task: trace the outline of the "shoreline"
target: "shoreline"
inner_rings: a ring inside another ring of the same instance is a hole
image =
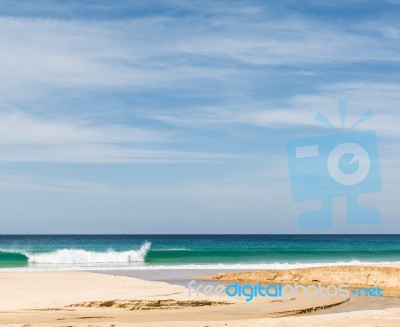
[[[56,272],[63,271],[72,271],[83,272],[87,271],[99,273],[111,274],[116,271],[120,273],[127,272],[127,273],[136,272],[139,274],[142,272],[148,273],[162,271],[166,273],[171,270],[175,273],[179,271],[207,271],[234,272],[282,270],[309,269],[317,268],[342,267],[350,266],[400,268],[400,261],[367,261],[363,262],[351,260],[353,261],[326,262],[278,263],[235,263],[217,264],[213,263],[205,264],[174,264],[170,265],[152,264],[144,264],[147,261],[130,263],[124,266],[89,266],[74,264],[59,265],[55,264],[42,265],[33,263],[22,266],[6,266],[0,267],[0,272],[43,272],[52,271]]]

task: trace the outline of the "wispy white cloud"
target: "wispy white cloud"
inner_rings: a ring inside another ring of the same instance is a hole
[[[16,146],[1,147],[0,162],[27,162],[31,163],[40,162],[63,163],[103,164],[122,163],[161,163],[165,164],[172,163],[176,164],[185,163],[213,163],[223,161],[236,157],[229,153],[190,151],[169,150],[157,149],[152,150],[129,147],[118,145],[78,144],[74,145],[48,146],[43,145],[33,146],[26,146],[14,147]]]
[[[5,162],[58,162],[81,163],[170,163],[207,162],[229,158],[228,154],[193,151],[180,151],[171,149],[165,149],[165,144],[174,140],[169,133],[161,132],[148,129],[109,124],[95,125],[84,122],[76,121],[48,120],[33,118],[20,112],[18,113],[0,114],[0,161]]]
[[[374,60],[399,61],[399,46],[387,40],[396,38],[396,25],[387,27],[380,38],[373,37],[358,26],[353,29],[337,28],[325,23],[290,14],[282,18],[273,15],[256,7],[248,7],[244,15],[234,8],[230,11],[219,15],[183,17],[153,16],[120,21],[116,20],[72,20],[17,18],[0,18],[0,44],[5,50],[0,59],[2,105],[3,109],[13,105],[13,101],[34,94],[44,97],[52,88],[63,88],[64,92],[74,88],[85,89],[125,89],[184,87],[198,91],[196,82],[207,80],[223,80],[228,83],[247,83],[242,79],[234,79],[243,73],[240,64],[260,66],[299,65],[299,72],[304,72],[303,64],[317,65],[322,63],[355,62]],[[169,136],[163,132],[116,125],[96,125],[75,122],[34,120],[22,112],[11,114],[0,114],[0,145],[6,150],[1,157],[5,160],[59,161],[100,162],[141,162],[148,160],[163,162],[209,160],[220,158],[218,154],[180,152],[164,146],[162,151],[144,147],[141,142],[164,142]],[[273,128],[298,127],[315,125],[313,118],[317,111],[336,110],[337,99],[349,99],[351,110],[349,119],[353,119],[365,109],[374,109],[376,114],[372,124],[375,129],[387,135],[399,135],[391,108],[400,103],[395,84],[369,83],[333,83],[313,91],[292,94],[280,103],[248,98],[238,102],[220,98],[214,106],[187,105],[186,110],[143,110],[142,115],[174,125],[193,126],[205,126],[223,124],[242,124]],[[231,94],[240,93],[241,85],[230,90]],[[42,111],[57,111],[43,104]],[[121,143],[136,143],[135,147],[122,146]],[[233,62],[240,65],[228,65]]]
[[[100,22],[13,18],[0,18],[0,44],[4,50],[0,59],[0,68],[3,76],[0,88],[10,89],[19,88],[20,91],[28,87],[73,87],[94,88],[117,87],[155,87],[168,84],[172,80],[188,79],[203,77],[219,77],[213,70],[184,64],[169,65],[176,53],[176,41],[173,36],[175,32],[179,32],[179,26],[173,26],[172,20],[157,18],[139,19],[126,22]]]
[[[134,143],[161,142],[170,140],[170,133],[136,127],[111,124],[95,124],[75,119],[55,119],[51,120],[35,117],[21,112],[16,112],[0,113],[0,144],[11,144],[16,145],[20,144],[33,145],[59,145],[66,144],[73,145],[79,143],[83,144],[88,143],[108,144],[117,143]]]
[[[273,13],[259,15],[256,7],[238,16],[228,11],[217,16],[195,16],[183,17],[153,16],[121,21],[40,19],[24,18],[0,18],[0,45],[4,50],[0,59],[0,69],[3,76],[0,88],[33,87],[46,86],[99,88],[112,87],[150,87],[171,86],[172,81],[185,85],[185,81],[205,78],[214,79],[228,79],[238,74],[238,67],[227,67],[226,63],[232,62],[254,65],[291,65],[350,62],[377,60],[399,61],[399,45],[387,42],[397,31],[383,33],[381,38],[374,37],[359,29],[350,30],[289,14],[285,17],[275,17]]]
[[[400,96],[399,92],[400,84],[390,83],[345,82],[326,85],[322,86],[315,92],[297,94],[277,104],[272,101],[251,101],[241,104],[226,105],[211,107],[198,107],[167,113],[160,112],[150,113],[147,118],[159,120],[170,124],[189,126],[198,126],[202,127],[224,125],[249,125],[275,129],[318,126],[319,123],[314,120],[316,113],[321,112],[330,119],[335,126],[340,127],[340,117],[337,104],[339,100],[348,100],[348,108],[347,127],[351,126],[364,112],[370,109],[374,114],[374,118],[364,124],[359,128],[371,128],[386,136],[400,136],[398,125],[399,113],[393,109],[400,105]]]

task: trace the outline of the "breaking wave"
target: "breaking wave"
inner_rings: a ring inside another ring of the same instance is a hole
[[[139,250],[131,250],[119,252],[111,250],[104,252],[99,252],[76,249],[63,249],[48,253],[38,254],[32,254],[28,255],[29,263],[54,264],[69,264],[92,263],[119,263],[140,262],[144,262],[147,254],[151,246],[151,242],[145,242],[140,248]]]
[[[18,264],[20,265],[29,263],[36,264],[94,264],[119,263],[144,262],[151,246],[151,242],[146,242],[137,250],[117,251],[111,250],[103,252],[89,251],[81,249],[62,249],[51,252],[43,253],[31,253],[23,251],[10,251],[0,250],[0,264]]]

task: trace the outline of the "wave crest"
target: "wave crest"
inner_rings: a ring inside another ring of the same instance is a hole
[[[48,253],[38,254],[31,254],[27,255],[29,259],[29,263],[54,264],[71,264],[94,263],[119,263],[140,262],[144,262],[147,254],[151,246],[151,242],[145,242],[140,248],[139,250],[131,250],[118,252],[116,251],[99,252],[76,249],[63,249]]]

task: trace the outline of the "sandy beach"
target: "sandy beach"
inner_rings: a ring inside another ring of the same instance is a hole
[[[227,273],[207,277],[215,280],[248,281],[270,281],[273,275],[276,281],[292,282],[301,280],[308,276],[324,283],[330,283],[342,276],[348,276],[349,284],[369,286],[373,282],[377,286],[390,287],[390,306],[386,305],[383,299],[367,306],[357,303],[350,297],[344,298],[340,296],[330,297],[291,298],[284,301],[279,299],[265,298],[247,302],[243,298],[235,297],[206,296],[202,294],[189,296],[187,289],[183,286],[129,277],[88,272],[0,272],[0,325],[5,326],[238,326],[400,326],[399,267],[374,267],[348,266],[346,267],[326,267],[288,271],[275,271]]]

